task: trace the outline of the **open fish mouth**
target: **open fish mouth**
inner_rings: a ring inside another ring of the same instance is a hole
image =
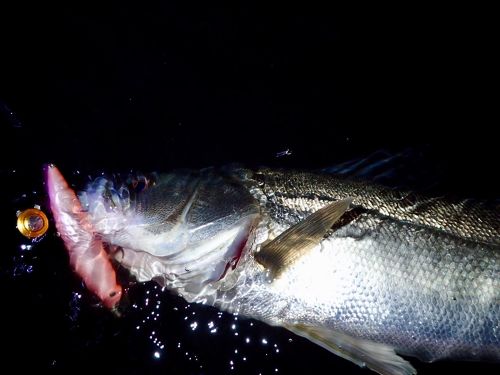
[[[118,261],[139,281],[157,280],[164,285],[174,288],[187,299],[194,300],[206,285],[220,280],[235,268],[248,246],[252,231],[258,219],[258,207],[253,197],[241,185],[231,184],[209,171],[202,173],[180,173],[167,175],[138,193],[134,191],[134,198],[130,200],[130,194],[121,194],[117,198],[113,181],[100,178],[77,196],[56,166],[47,167],[47,184],[50,203],[57,229],[67,249],[72,267],[85,283],[88,289],[97,295],[107,308],[116,308],[122,294],[122,288],[117,282],[111,259]]]

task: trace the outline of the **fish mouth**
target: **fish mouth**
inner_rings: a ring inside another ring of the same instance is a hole
[[[108,210],[107,195],[91,191],[80,200],[55,166],[48,166],[46,179],[50,205],[57,229],[68,252],[72,267],[85,283],[88,289],[96,294],[105,306],[111,309],[116,307],[123,294],[112,265],[112,259],[125,269],[140,282],[155,280],[181,294],[187,299],[195,299],[210,284],[221,280],[237,268],[250,245],[251,237],[260,215],[258,206],[247,190],[228,179],[222,180],[210,173],[205,176],[176,174],[137,198],[133,207],[125,210],[112,208]],[[170,214],[163,217],[155,217],[159,206]],[[181,180],[181,189],[176,183]],[[177,209],[168,211],[172,207]]]
[[[117,307],[122,295],[122,287],[116,282],[116,275],[102,241],[96,233],[89,215],[83,208],[73,189],[69,185],[58,168],[51,164],[46,167],[46,183],[50,206],[58,233],[62,239],[69,256],[70,263],[74,270],[84,282],[87,288],[99,297],[104,306],[110,309]]]

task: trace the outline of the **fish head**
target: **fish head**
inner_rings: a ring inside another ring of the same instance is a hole
[[[195,300],[210,283],[220,280],[235,267],[243,252],[249,245],[249,239],[259,215],[259,206],[244,182],[241,174],[225,173],[212,169],[197,171],[179,171],[146,180],[139,191],[137,187],[109,178],[102,177],[89,184],[85,190],[79,193],[78,200],[87,219],[86,226],[96,239],[102,242],[109,258],[113,259],[128,270],[139,281],[155,280],[182,295],[189,300]]]

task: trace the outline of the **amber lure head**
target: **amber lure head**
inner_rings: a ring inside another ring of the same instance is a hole
[[[19,211],[17,214],[17,229],[26,237],[32,239],[40,237],[47,232],[49,226],[47,217],[44,212],[40,210],[38,206],[36,206],[33,208],[27,209],[23,211]]]

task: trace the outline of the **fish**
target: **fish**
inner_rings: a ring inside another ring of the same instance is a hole
[[[132,278],[140,282],[154,281],[190,302],[214,306],[222,310],[284,328],[355,364],[385,375],[416,374],[416,370],[404,356],[428,362],[446,359],[482,361],[500,361],[500,213],[498,208],[474,200],[420,195],[410,190],[399,190],[361,180],[324,172],[259,168],[225,167],[173,171],[167,174],[125,179],[100,177],[77,194],[66,181],[56,166],[47,167],[46,179],[50,204],[55,224],[69,254],[70,263],[90,291],[97,295],[105,306],[116,311],[124,294],[112,264],[126,268]]]

